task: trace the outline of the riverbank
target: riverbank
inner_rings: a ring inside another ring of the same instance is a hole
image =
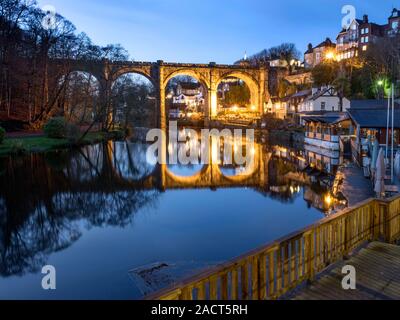
[[[5,138],[4,142],[0,146],[0,157],[19,154],[43,152],[50,151],[56,149],[69,148],[79,146],[94,144],[118,138],[120,138],[119,132],[112,132],[108,133],[104,132],[91,132],[86,135],[86,137],[79,142],[75,143],[67,139],[57,139],[49,138],[43,135],[21,135],[17,137],[12,136]]]

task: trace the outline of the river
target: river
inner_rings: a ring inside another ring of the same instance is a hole
[[[150,165],[146,159],[147,144],[137,141],[104,143],[73,150],[65,150],[0,159],[0,299],[138,299],[183,277],[235,257],[319,220],[329,213],[331,201],[329,188],[334,176],[330,174],[331,164],[318,171],[321,160],[309,151],[266,141],[262,136],[256,145],[257,165],[251,174],[240,175],[240,167],[233,165],[184,166],[180,165],[168,166]],[[42,289],[42,268],[45,264],[56,267],[57,290],[46,291]]]

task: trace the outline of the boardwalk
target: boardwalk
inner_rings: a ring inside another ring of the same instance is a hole
[[[292,296],[293,300],[385,300],[400,299],[400,246],[393,245],[377,242],[372,242],[366,247],[362,249],[349,260],[338,263],[330,268],[330,270],[324,273],[313,283]],[[341,272],[344,265],[351,265],[355,267],[357,272],[357,290],[343,290],[341,284],[343,276]]]

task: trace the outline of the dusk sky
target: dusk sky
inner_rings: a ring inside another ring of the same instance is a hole
[[[86,32],[95,43],[101,45],[112,43],[119,43],[127,49],[134,60],[141,61],[153,61],[207,63],[213,61],[220,63],[231,63],[243,57],[245,50],[249,55],[284,42],[294,42],[303,53],[310,41],[315,45],[323,41],[328,36],[335,39],[341,27],[342,14],[341,10],[344,5],[350,4],[356,7],[358,19],[365,13],[369,14],[371,20],[380,24],[386,23],[394,5],[400,8],[400,0],[285,0],[274,1],[266,0],[204,0],[198,1],[184,0],[38,0],[40,7],[49,4],[55,6],[58,12],[73,22],[79,30]]]

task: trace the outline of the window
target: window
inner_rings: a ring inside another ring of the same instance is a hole
[[[326,103],[325,102],[321,102],[321,110],[325,110],[326,106]]]
[[[367,37],[369,36],[365,37],[364,41],[365,39],[365,43],[368,43],[369,41],[369,37]]]
[[[362,48],[363,51],[367,51],[367,45],[364,45]]]
[[[365,28],[365,34],[368,34],[369,32],[369,28]]]
[[[361,37],[361,43],[364,43],[365,38],[363,37]]]
[[[399,25],[399,22],[398,21],[394,21],[393,23],[392,21],[392,29],[397,30]]]
[[[363,35],[365,30],[364,28],[362,29],[361,30],[361,35]]]

